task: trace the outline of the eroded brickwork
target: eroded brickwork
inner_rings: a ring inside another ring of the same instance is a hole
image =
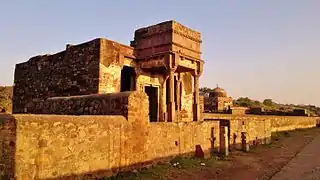
[[[68,114],[73,113],[78,115],[83,114],[93,114],[87,110],[81,110],[82,106],[72,104],[70,110],[70,104],[65,104],[65,100],[60,103],[57,99],[53,102],[53,97],[64,97],[96,94],[117,93],[123,91],[145,91],[145,87],[157,87],[157,99],[157,121],[168,121],[183,122],[196,120],[200,119],[199,110],[199,94],[198,89],[199,81],[199,77],[202,73],[203,66],[203,62],[200,58],[201,53],[200,49],[201,39],[200,33],[184,26],[174,21],[168,21],[162,23],[139,29],[135,33],[134,41],[132,42],[131,47],[109,40],[100,38],[78,45],[67,45],[66,50],[53,55],[37,56],[24,63],[18,64],[15,71],[14,105],[13,110],[14,113],[39,113]],[[52,108],[51,104],[58,104],[64,107]],[[91,108],[93,112],[98,113],[98,108]],[[125,85],[129,81],[129,85]],[[42,108],[46,110],[38,110]]]
[[[212,120],[219,121],[226,120],[230,122],[230,140],[231,144],[236,144],[236,145],[241,143],[241,132],[247,132],[247,138],[248,142],[252,145],[255,143],[262,143],[270,141],[271,133],[278,131],[288,131],[297,129],[302,128],[309,128],[316,127],[317,121],[320,117],[306,117],[300,116],[302,117],[288,116],[279,116],[245,115],[228,114],[224,114],[204,113],[204,120]]]
[[[0,115],[1,123],[6,118],[6,123],[0,124],[0,144],[10,145],[10,152],[6,151],[0,160],[1,163],[8,164],[16,164],[16,170],[10,169],[10,166],[4,166],[1,172],[11,177],[14,175],[18,179],[35,179],[64,178],[68,177],[81,179],[85,177],[105,176],[113,174],[121,170],[133,169],[179,155],[194,155],[196,145],[200,146],[208,158],[212,149],[219,150],[219,131],[215,131],[212,135],[212,129],[219,130],[219,122],[209,122],[149,123],[147,113],[149,112],[141,106],[148,107],[147,97],[143,94],[139,93],[134,93],[129,99],[128,110],[128,119],[122,116],[75,116],[53,115]],[[10,125],[7,123],[14,123]]]
[[[53,114],[76,115],[122,115],[127,117],[128,109],[129,97],[134,95],[137,93],[124,92],[120,92],[122,93],[101,94],[86,95],[80,96],[58,97],[49,98],[44,101],[40,101],[36,102],[34,107],[29,107],[29,111],[33,114]]]
[[[57,97],[75,95],[83,95],[97,93],[98,91],[99,77],[99,56],[100,40],[96,38],[95,40],[82,44],[74,46],[68,46],[66,50],[56,54],[51,55],[37,56],[32,58],[27,62],[16,65],[14,81],[13,104],[13,113],[26,113],[27,109],[26,104],[36,100],[43,100],[49,97]]]
[[[246,132],[248,143],[254,145],[270,142],[270,137],[274,127],[283,127],[283,129],[292,130],[293,125],[288,129],[285,121],[294,124],[299,121],[303,121],[294,128],[314,127],[316,118],[304,117],[296,117],[250,116],[246,115],[242,116],[214,114],[205,114],[206,119],[211,118],[211,121],[168,123],[164,122],[148,123],[148,112],[140,106],[148,106],[146,94],[137,93],[129,97],[128,110],[129,108],[128,119],[123,116],[74,116],[52,115],[0,115],[0,134],[1,154],[0,163],[7,165],[0,168],[1,172],[9,176],[15,175],[17,179],[40,179],[64,177],[82,178],[88,176],[110,175],[119,171],[135,168],[171,157],[188,154],[193,155],[198,144],[207,157],[212,152],[220,151],[220,129],[225,123],[222,119],[230,121],[230,147],[240,148],[242,132]]]

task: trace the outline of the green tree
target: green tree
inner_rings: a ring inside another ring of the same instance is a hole
[[[265,99],[263,102],[264,105],[267,106],[273,106],[274,105],[274,101],[273,103],[272,99]]]
[[[203,88],[199,88],[199,91],[200,95],[206,96],[210,95],[208,94],[213,91],[213,89],[206,87],[201,87]]]
[[[254,103],[252,100],[247,97],[241,97],[236,100],[236,105],[244,107],[252,107]]]

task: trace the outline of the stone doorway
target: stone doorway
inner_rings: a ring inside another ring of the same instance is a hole
[[[135,89],[135,83],[136,75],[135,71],[133,67],[126,66],[125,65],[121,71],[121,87],[120,91],[122,92],[127,91],[134,91]]]
[[[145,92],[148,96],[149,102],[149,116],[150,122],[157,122],[158,120],[158,87],[146,86],[145,87]]]

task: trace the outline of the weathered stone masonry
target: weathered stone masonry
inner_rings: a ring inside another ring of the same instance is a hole
[[[128,101],[123,105],[128,108],[126,115],[95,116],[37,115],[0,115],[0,143],[7,147],[0,157],[0,164],[7,165],[0,171],[10,176],[19,179],[45,179],[63,177],[75,177],[82,179],[84,175],[91,175],[95,176],[106,175],[110,175],[121,170],[136,168],[168,158],[179,155],[194,154],[196,144],[200,146],[205,154],[209,155],[212,149],[218,150],[219,146],[219,131],[215,131],[212,135],[212,129],[219,129],[219,121],[205,122],[173,122],[169,123],[165,122],[150,123],[148,119],[148,98],[143,92],[125,92],[118,95],[120,97],[127,97]],[[211,139],[215,139],[214,143]]]
[[[15,71],[13,102],[13,115],[0,115],[0,176],[10,177],[18,179],[52,179],[61,178],[80,179],[113,174],[123,170],[133,169],[178,155],[195,154],[207,157],[222,150],[238,148],[244,133],[249,144],[269,143],[271,132],[313,127],[316,125],[316,118],[303,117],[285,117],[212,114],[204,113],[204,99],[199,94],[199,81],[203,68],[200,48],[201,34],[174,21],[168,21],[156,25],[136,30],[134,39],[129,47],[106,39],[100,38],[78,45],[67,45],[66,50],[52,55],[37,56],[24,63],[17,64]]]
[[[124,45],[105,39],[100,38],[78,45],[67,45],[66,50],[53,55],[37,56],[32,58],[27,62],[16,65],[15,74],[13,105],[13,113],[43,113],[35,109],[39,102],[46,104],[54,101],[48,99],[55,97],[76,96],[83,95],[113,93],[133,90],[146,92],[150,98],[151,121],[173,121],[177,122],[186,121],[196,121],[200,120],[199,88],[199,78],[202,73],[203,65],[200,49],[201,37],[200,33],[186,27],[174,21],[169,21],[136,30],[134,39],[131,43],[131,47]],[[45,114],[57,114],[46,109]]]

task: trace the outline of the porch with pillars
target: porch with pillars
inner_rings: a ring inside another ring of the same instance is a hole
[[[203,65],[198,62],[195,68],[185,67],[182,63],[180,64],[180,60],[178,59],[176,54],[170,54],[168,58],[168,66],[171,68],[168,68],[167,76],[165,79],[166,90],[169,91],[166,93],[167,97],[167,116],[166,121],[171,122],[177,122],[181,121],[180,112],[181,108],[182,92],[181,94],[182,89],[182,85],[184,85],[181,78],[181,73],[189,72],[192,74],[193,82],[189,82],[193,85],[192,90],[193,88],[192,95],[193,93],[192,104],[192,119],[189,121],[201,121],[200,116],[199,91],[199,78],[201,74],[200,67],[198,67]]]
[[[167,122],[194,121],[199,121],[200,119],[199,89],[199,80],[203,63],[202,61],[190,59],[185,59],[178,53],[171,52],[169,53],[159,54],[148,59],[141,60],[139,63],[139,71],[147,72],[151,74],[158,75],[162,75],[163,79],[159,88],[159,97],[158,101],[159,115],[158,121]],[[183,89],[185,89],[186,83],[182,81],[181,75],[187,73],[191,76],[188,85],[189,90],[188,92],[192,93],[192,99],[189,95],[190,102],[183,102],[182,94]],[[182,121],[181,114],[181,107],[183,103],[184,105],[189,107],[187,113],[190,115]]]

